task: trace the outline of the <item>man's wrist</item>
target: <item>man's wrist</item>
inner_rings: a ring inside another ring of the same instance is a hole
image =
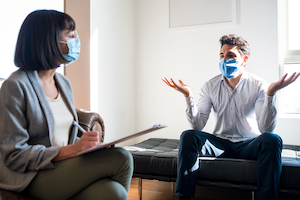
[[[273,96],[277,93],[275,92],[269,92],[268,90],[267,95],[269,96]]]
[[[191,94],[193,93],[190,93],[186,95],[185,93],[184,95],[186,98],[194,96]]]

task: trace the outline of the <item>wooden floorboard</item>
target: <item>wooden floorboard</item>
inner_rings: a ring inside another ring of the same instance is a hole
[[[192,198],[192,200],[251,200],[251,192],[232,189],[224,189],[213,187],[203,187],[197,186],[195,197]],[[179,200],[178,196],[174,195],[172,191],[172,182],[166,182],[162,181],[142,179],[142,200]],[[131,184],[129,192],[129,200],[139,200],[138,189],[138,178],[133,178]]]
[[[207,187],[197,186],[196,191],[195,197],[192,198],[192,200],[251,200],[252,198],[251,192],[237,189],[226,189],[215,187]],[[161,181],[142,179],[142,200],[179,200],[178,196],[172,194],[172,184],[174,183]],[[131,182],[129,193],[129,200],[139,200],[138,190],[138,186],[139,178],[133,178]],[[299,200],[300,198],[299,196],[293,196],[285,194],[279,193],[279,200]]]

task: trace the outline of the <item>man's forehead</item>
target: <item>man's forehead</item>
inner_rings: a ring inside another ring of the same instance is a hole
[[[226,44],[224,45],[223,45],[220,51],[220,55],[221,54],[233,52],[231,53],[238,53],[238,47],[235,45],[230,45]]]

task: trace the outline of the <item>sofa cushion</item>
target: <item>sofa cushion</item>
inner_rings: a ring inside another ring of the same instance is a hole
[[[176,177],[177,165],[177,159],[179,140],[169,139],[152,138],[137,144],[130,146],[124,148],[132,153],[134,160],[134,173],[137,174],[160,175],[165,176]]]
[[[164,177],[168,176],[176,180],[178,145],[179,147],[179,140],[172,139],[151,138],[140,143],[130,146],[124,147],[131,152],[134,158],[134,164],[135,166],[134,173],[140,177],[146,178],[148,174],[149,178],[159,177],[158,181]],[[244,183],[245,185],[249,184],[255,186],[257,179],[257,171],[256,173],[257,162],[253,160],[236,159],[226,158],[199,157],[200,161],[200,165],[198,174],[199,180],[206,180],[220,182],[229,182],[239,184]],[[282,155],[282,163],[283,167],[280,185],[280,189],[291,188],[296,190],[300,190],[300,164],[299,159],[295,153],[292,155]]]

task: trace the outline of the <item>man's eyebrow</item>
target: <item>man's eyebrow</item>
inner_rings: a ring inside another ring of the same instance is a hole
[[[220,51],[220,55],[225,53],[221,52]]]
[[[229,55],[237,55],[233,52],[228,52]]]

